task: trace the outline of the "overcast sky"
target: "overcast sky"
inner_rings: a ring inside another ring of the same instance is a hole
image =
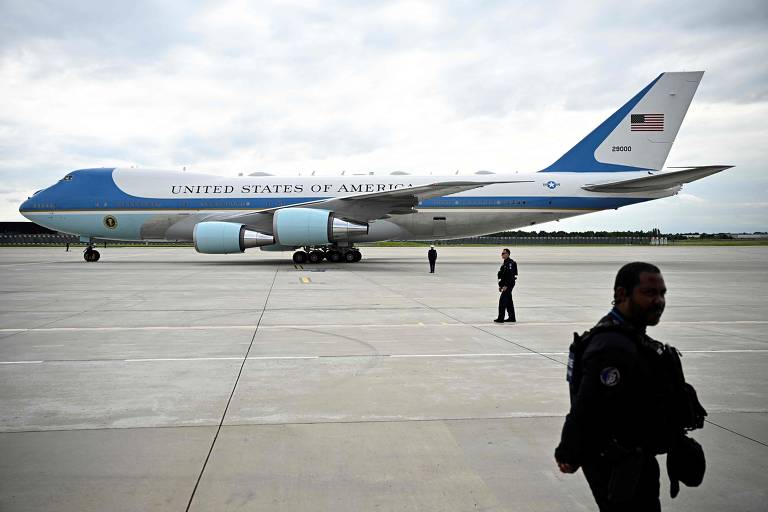
[[[690,185],[675,197],[541,226],[536,229],[661,229],[667,231],[768,231],[768,3],[763,0],[727,2],[688,1],[604,2],[432,2],[298,1],[132,2],[0,0],[0,220],[22,220],[17,207],[28,196],[76,168],[130,166],[191,170],[226,175],[257,171],[285,174],[315,170],[320,173],[404,170],[415,173],[536,171],[550,164],[662,71],[705,70],[705,74],[666,165],[732,164],[735,168]]]

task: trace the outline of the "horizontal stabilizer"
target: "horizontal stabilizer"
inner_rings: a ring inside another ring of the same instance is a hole
[[[718,166],[709,166],[687,167],[682,170],[653,174],[639,178],[596,184],[589,184],[582,187],[585,190],[594,192],[613,193],[628,193],[646,191],[661,190],[683,185],[717,173],[732,167],[727,165],[720,165]]]

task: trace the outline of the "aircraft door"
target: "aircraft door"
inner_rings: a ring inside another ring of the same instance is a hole
[[[446,217],[433,217],[433,222],[432,233],[433,237],[442,237],[447,236],[447,222]]]

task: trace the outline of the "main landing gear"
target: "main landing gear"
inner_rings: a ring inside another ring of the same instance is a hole
[[[294,253],[292,259],[295,264],[314,263],[320,263],[324,259],[332,263],[344,262],[351,263],[358,262],[362,259],[362,255],[360,251],[353,247],[342,248],[338,247],[333,247],[329,248],[305,248]]]
[[[100,253],[92,247],[94,245],[89,244],[84,251],[84,258],[86,262],[95,262],[99,261],[100,257]]]

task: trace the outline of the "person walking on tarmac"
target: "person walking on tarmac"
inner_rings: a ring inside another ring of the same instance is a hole
[[[516,318],[512,296],[512,289],[514,288],[517,277],[518,271],[516,262],[510,258],[510,251],[506,247],[501,253],[503,261],[497,276],[500,295],[498,309],[498,317],[493,321],[497,323],[508,322],[516,322]],[[504,319],[505,313],[505,309],[509,317]]]
[[[555,460],[561,473],[574,473],[581,467],[601,512],[660,511],[660,474],[656,455],[667,453],[667,470],[671,483],[670,490],[673,498],[678,494],[680,481],[689,486],[698,486],[703,479],[705,464],[703,450],[695,440],[686,436],[686,431],[703,427],[706,412],[698,401],[695,390],[685,382],[677,350],[652,339],[646,333],[646,327],[658,324],[665,307],[666,286],[660,270],[649,263],[635,262],[623,266],[618,272],[614,286],[614,307],[594,328],[580,336],[575,334],[569,357],[567,375],[572,406],[563,426],[560,444],[555,451]]]
[[[431,245],[429,250],[428,253],[428,257],[430,269],[430,273],[434,273],[437,257],[437,252],[435,249],[434,245]]]

